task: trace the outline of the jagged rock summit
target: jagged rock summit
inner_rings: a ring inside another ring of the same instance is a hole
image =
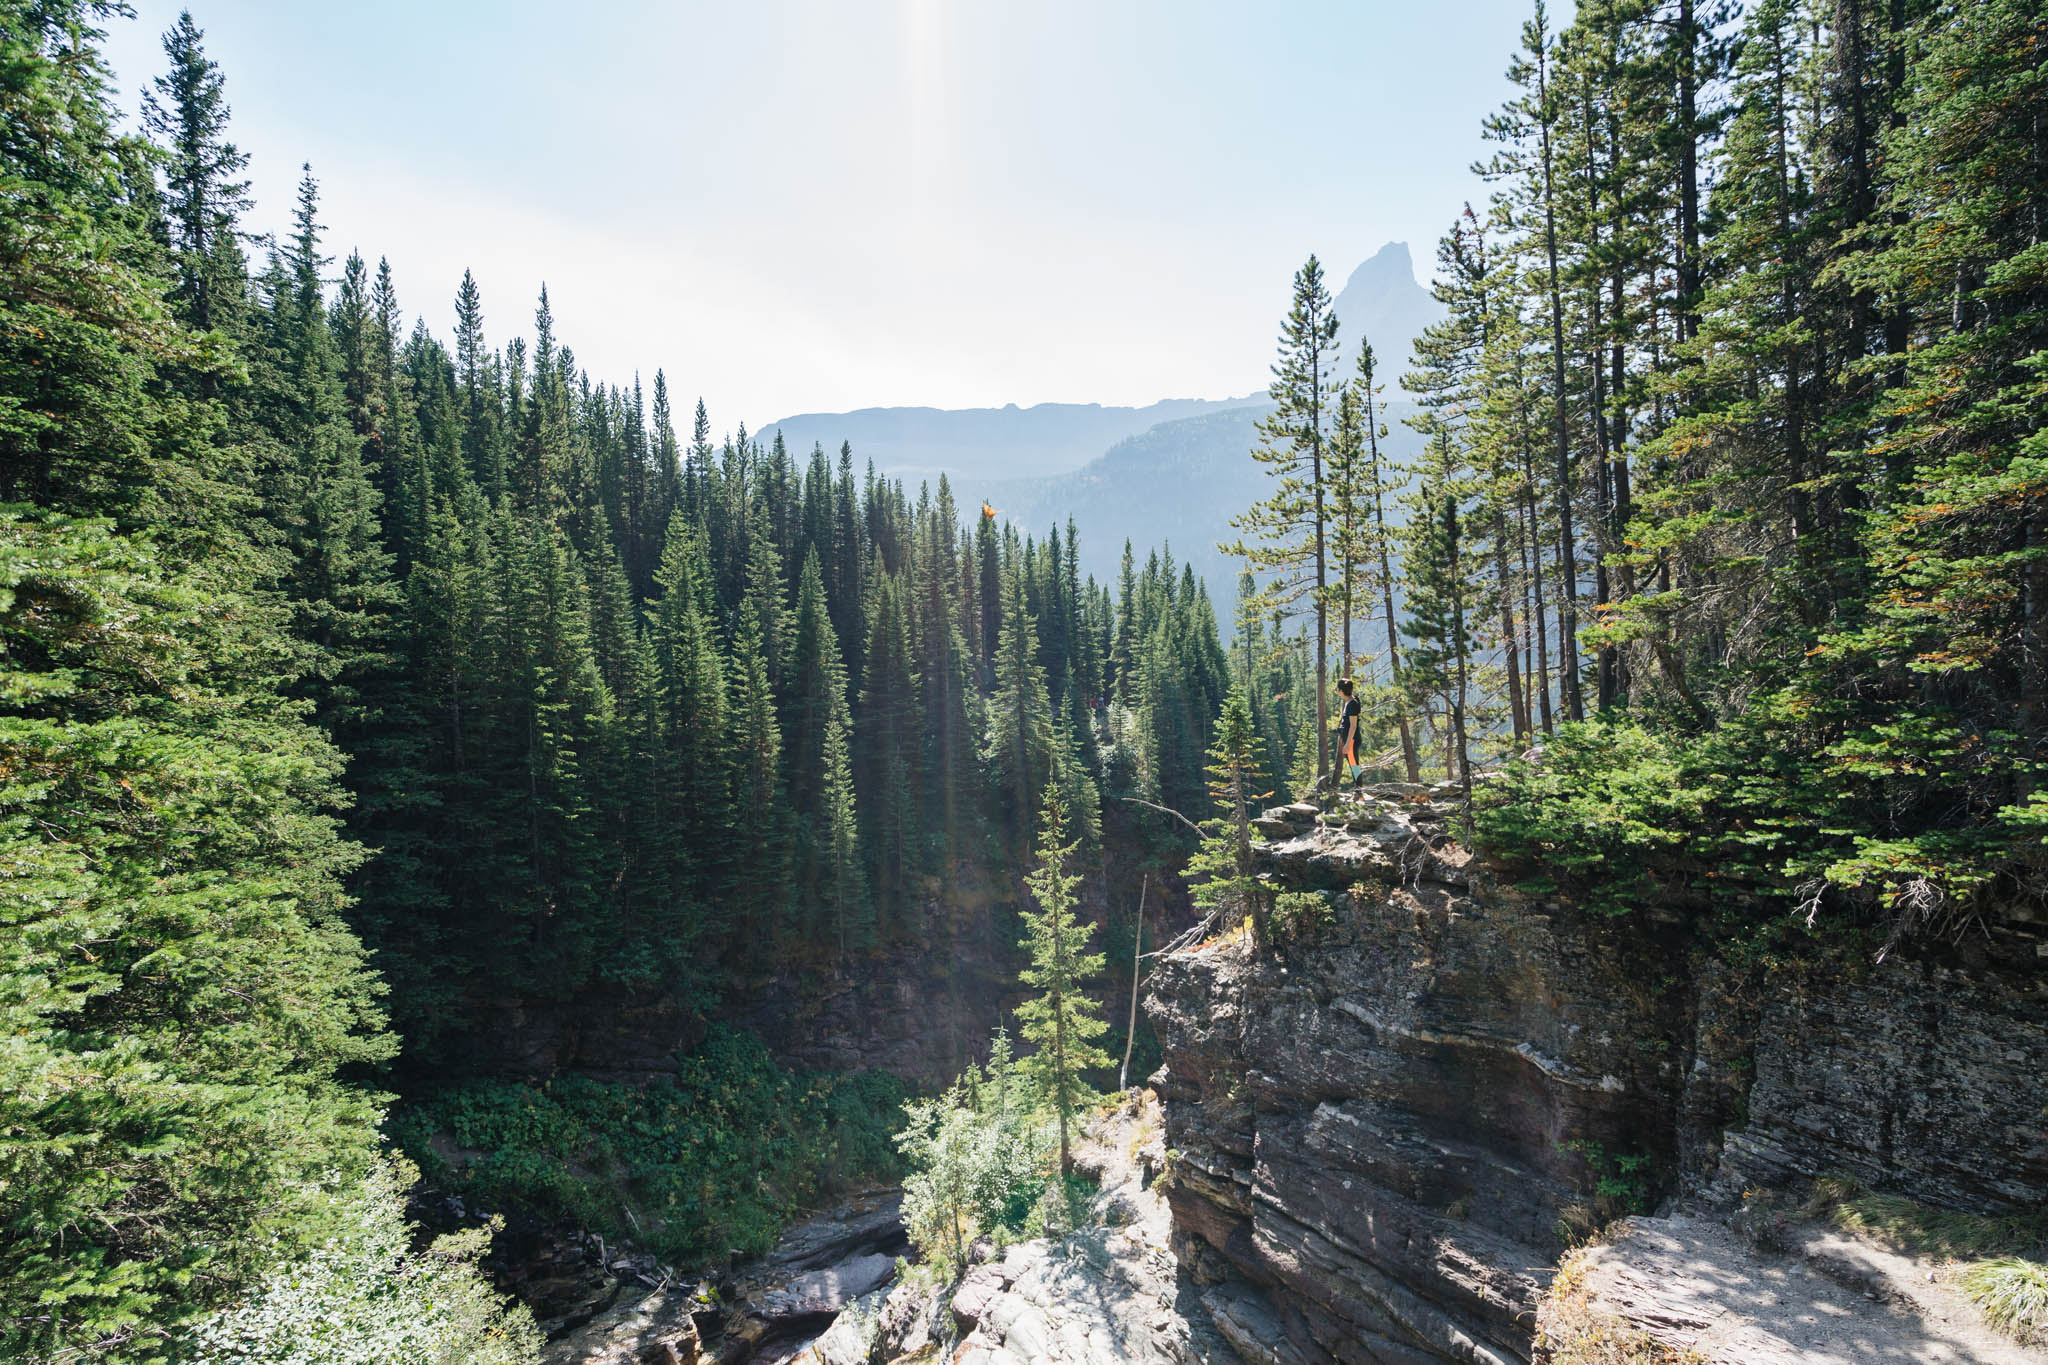
[[[1332,302],[1340,323],[1339,344],[1344,360],[1340,373],[1347,378],[1356,362],[1358,337],[1370,339],[1382,374],[1391,393],[1402,371],[1408,366],[1414,338],[1445,315],[1443,307],[1417,278],[1407,242],[1388,242],[1354,269]]]

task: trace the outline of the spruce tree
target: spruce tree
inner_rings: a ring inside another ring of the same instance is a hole
[[[1026,607],[1023,566],[1014,552],[1002,575],[1002,617],[994,666],[994,689],[988,700],[984,753],[998,810],[1015,849],[1021,852],[1032,845],[1031,801],[1050,779],[1054,744],[1054,719],[1048,686],[1040,663],[1036,623]]]
[[[373,975],[345,922],[342,878],[364,855],[337,832],[342,758],[283,691],[298,664],[276,608],[249,585],[272,575],[239,451],[221,444],[218,410],[182,399],[170,376],[222,365],[225,357],[164,315],[165,281],[154,277],[121,188],[128,173],[97,48],[96,5],[0,3],[10,77],[0,92],[0,177],[9,187],[0,263],[0,498],[36,504],[0,512],[0,761],[11,776],[0,830],[7,932],[0,935],[1,1026],[10,1042],[0,1066],[0,1187],[0,1354],[12,1359],[162,1360],[169,1337],[273,1266],[308,1250],[332,1231],[325,1210],[373,1165],[377,1098],[340,1078],[390,1057]]]
[[[143,95],[143,125],[166,151],[166,204],[176,282],[174,296],[181,319],[199,331],[237,329],[246,274],[239,233],[239,217],[250,208],[249,182],[241,177],[249,159],[226,138],[229,115],[220,68],[204,53],[203,34],[186,10],[161,41],[170,68]],[[210,370],[201,374],[206,393],[214,393],[217,381]]]
[[[1257,876],[1252,854],[1251,812],[1264,793],[1258,787],[1266,768],[1245,689],[1233,686],[1219,710],[1215,742],[1208,754],[1208,797],[1220,815],[1203,823],[1203,842],[1187,864],[1195,904],[1216,915],[1241,915],[1250,923],[1254,946],[1263,947],[1272,942],[1267,890]]]
[[[863,806],[868,834],[866,843],[879,920],[884,934],[900,929],[909,910],[913,878],[922,868],[921,848],[927,837],[919,828],[924,812],[918,685],[914,673],[910,630],[898,581],[878,574],[870,596],[870,630],[854,734],[855,764],[851,785],[868,794]]]
[[[1099,1004],[1086,994],[1086,986],[1105,971],[1104,955],[1088,950],[1095,926],[1076,916],[1076,891],[1082,876],[1067,870],[1079,841],[1068,841],[1069,812],[1061,785],[1055,779],[1046,784],[1035,870],[1025,879],[1035,910],[1020,911],[1028,933],[1020,945],[1029,953],[1031,965],[1019,971],[1020,981],[1041,994],[1017,1007],[1021,1035],[1038,1049],[1026,1062],[1054,1110],[1058,1131],[1061,1176],[1071,1175],[1070,1127],[1074,1113],[1093,1097],[1082,1072],[1111,1066],[1113,1060],[1096,1042],[1108,1029]]]
[[[1458,780],[1470,797],[1469,739],[1466,726],[1472,646],[1469,623],[1473,586],[1458,492],[1450,479],[1439,474],[1424,487],[1404,559],[1407,569],[1407,616],[1402,629],[1415,643],[1410,652],[1410,686],[1442,697],[1448,718],[1445,759],[1446,778]],[[1438,435],[1436,446],[1441,452],[1449,443],[1448,433]]]

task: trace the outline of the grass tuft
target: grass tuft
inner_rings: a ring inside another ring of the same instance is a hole
[[[1870,1193],[1846,1178],[1824,1178],[1816,1182],[1802,1210],[1810,1217],[1825,1218],[1839,1227],[1891,1245],[1900,1250],[1966,1262],[1954,1282],[1995,1327],[2025,1343],[2048,1340],[2048,1258],[2048,1214],[1988,1216],[1932,1209],[1900,1196]]]
[[[1958,1286],[1975,1303],[1993,1325],[2023,1343],[2048,1340],[2048,1265],[2009,1256],[1979,1262],[1967,1268],[1957,1279]]]
[[[1817,1180],[1802,1210],[1809,1216],[1825,1218],[1839,1227],[1886,1243],[1900,1250],[1959,1259],[2037,1255],[2048,1248],[2048,1214],[1989,1216],[1929,1208],[1901,1196],[1870,1193],[1844,1177]]]

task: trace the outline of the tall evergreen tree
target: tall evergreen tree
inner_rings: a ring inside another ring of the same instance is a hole
[[[1318,710],[1317,776],[1329,770],[1327,722],[1328,570],[1325,462],[1330,419],[1335,398],[1338,324],[1318,260],[1312,255],[1294,277],[1292,307],[1282,327],[1269,393],[1276,407],[1259,425],[1261,444],[1252,454],[1276,480],[1272,493],[1230,523],[1241,536],[1223,549],[1245,559],[1249,567],[1272,575],[1267,588],[1270,602],[1287,609],[1305,612],[1313,616]]]
[[[237,331],[246,271],[239,233],[239,218],[250,208],[249,183],[242,175],[248,159],[226,136],[229,112],[219,67],[204,53],[203,35],[187,9],[161,41],[170,68],[143,95],[143,124],[167,153],[165,206],[169,223],[176,287],[173,297],[182,320],[198,330]],[[215,392],[211,369],[201,372],[206,393]]]
[[[1064,793],[1058,781],[1047,782],[1035,868],[1025,881],[1036,909],[1020,912],[1028,934],[1021,945],[1029,953],[1031,965],[1019,971],[1020,981],[1040,994],[1017,1007],[1022,1036],[1037,1049],[1027,1061],[1053,1108],[1057,1124],[1061,1176],[1073,1173],[1069,1130],[1074,1113],[1093,1096],[1082,1073],[1112,1065],[1112,1060],[1096,1041],[1108,1030],[1099,1004],[1086,993],[1086,985],[1104,972],[1105,956],[1089,950],[1094,926],[1075,915],[1079,874],[1067,871],[1078,841],[1068,842],[1069,814]]]

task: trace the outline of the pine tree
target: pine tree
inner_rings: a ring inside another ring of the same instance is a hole
[[[765,655],[754,619],[743,617],[732,642],[729,685],[733,715],[730,768],[733,785],[731,801],[735,837],[749,840],[748,856],[737,861],[731,880],[732,903],[747,909],[752,922],[735,924],[742,960],[757,969],[770,965],[772,953],[783,946],[788,934],[788,835],[783,793],[782,743]]]
[[[898,582],[878,574],[870,596],[870,624],[864,674],[854,732],[856,762],[850,786],[869,794],[862,807],[867,816],[869,866],[882,930],[886,934],[902,927],[909,909],[912,877],[921,870],[924,765],[920,755],[919,688],[915,679],[909,624]]]
[[[1574,721],[1584,717],[1578,667],[1578,553],[1574,529],[1575,467],[1567,409],[1569,390],[1566,375],[1565,323],[1560,252],[1555,145],[1563,104],[1552,79],[1553,46],[1545,6],[1537,0],[1533,17],[1524,25],[1521,48],[1510,64],[1508,76],[1523,91],[1486,122],[1487,135],[1509,147],[1483,169],[1490,177],[1518,177],[1518,190],[1542,225],[1539,245],[1550,334],[1554,509],[1558,530],[1558,646],[1560,683],[1567,716]],[[1537,147],[1532,154],[1524,145],[1533,136]]]
[[[242,453],[220,444],[218,410],[180,398],[172,374],[219,373],[225,356],[164,316],[164,293],[122,190],[140,171],[116,137],[92,5],[0,4],[10,78],[0,92],[0,178],[10,189],[0,252],[0,496],[37,504],[0,513],[0,760],[10,776],[0,836],[9,932],[0,936],[1,1026],[10,1042],[0,1066],[0,1186],[0,1356],[129,1362],[161,1359],[164,1341],[277,1262],[311,1249],[332,1229],[323,1209],[373,1164],[377,1104],[341,1075],[389,1058],[374,977],[344,919],[343,877],[363,855],[336,831],[341,758],[283,692],[297,664],[275,608],[248,588],[277,567],[259,543]]]
[[[1223,550],[1244,558],[1250,568],[1273,574],[1266,591],[1273,605],[1313,614],[1318,702],[1317,777],[1329,772],[1327,721],[1328,570],[1325,463],[1329,421],[1334,400],[1338,324],[1317,258],[1312,255],[1294,277],[1293,304],[1281,332],[1270,393],[1276,408],[1258,424],[1261,443],[1252,455],[1276,480],[1273,492],[1230,523],[1241,535]]]
[[[1066,842],[1070,814],[1058,781],[1047,782],[1034,870],[1025,881],[1036,910],[1020,912],[1028,933],[1020,945],[1029,953],[1031,965],[1019,972],[1020,981],[1041,994],[1016,1008],[1022,1036],[1038,1050],[1027,1062],[1055,1113],[1059,1137],[1060,1170],[1063,1178],[1073,1172],[1069,1130],[1073,1115],[1094,1094],[1081,1073],[1112,1065],[1112,1058],[1095,1042],[1108,1030],[1098,1003],[1085,994],[1085,986],[1104,972],[1104,955],[1088,951],[1094,926],[1075,916],[1076,892],[1082,876],[1066,871],[1078,842]]]
[[[819,557],[812,551],[804,560],[791,630],[790,655],[780,700],[787,799],[794,823],[796,890],[802,910],[811,915],[839,902],[835,868],[839,787],[850,785],[849,756],[845,749],[849,722],[845,665],[828,615]],[[841,745],[835,770],[828,746]]]
[[[1472,646],[1468,627],[1473,588],[1457,489],[1449,478],[1436,471],[1424,488],[1404,559],[1407,570],[1407,616],[1402,629],[1415,643],[1410,652],[1410,686],[1442,697],[1449,720],[1445,761],[1446,777],[1458,779],[1470,798],[1470,745],[1466,727]],[[1449,434],[1438,434],[1438,462],[1448,459]]]
[[[1263,793],[1257,788],[1265,768],[1248,700],[1243,687],[1234,685],[1221,706],[1207,769],[1209,802],[1222,814],[1203,823],[1204,840],[1188,863],[1188,875],[1196,905],[1214,914],[1241,915],[1250,921],[1254,946],[1262,947],[1272,943],[1268,891],[1258,878],[1252,856],[1251,809]]]
[[[1054,745],[1054,720],[1049,691],[1039,659],[1036,622],[1026,608],[1023,567],[1014,551],[1002,574],[1000,643],[994,661],[994,688],[988,703],[984,752],[1000,816],[1017,851],[1032,846],[1031,801],[1050,779]]]

